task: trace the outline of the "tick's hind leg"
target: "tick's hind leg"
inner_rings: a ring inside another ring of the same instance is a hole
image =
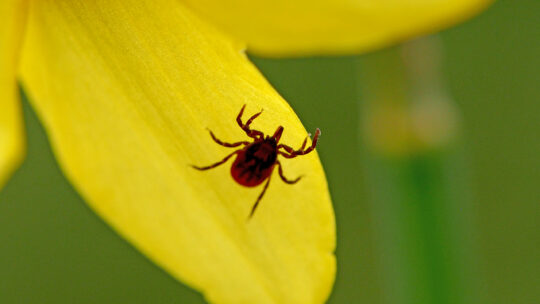
[[[213,140],[218,144],[225,147],[236,147],[242,145],[246,145],[250,143],[246,141],[244,141],[233,143],[227,143],[222,141],[216,137],[212,131],[208,129],[209,132]]]
[[[245,132],[248,136],[257,139],[263,138],[264,134],[260,131],[256,130],[251,130],[249,126],[253,121],[256,118],[263,112],[262,110],[251,117],[248,120],[245,124],[242,122],[241,118],[245,109],[246,105],[244,104],[239,113],[236,119],[236,120],[238,124]]]
[[[224,163],[230,158],[241,150],[237,151],[236,151],[226,156],[225,158],[218,162],[208,166],[198,167],[200,166],[191,165],[194,169],[201,170],[201,171],[211,169],[216,167]]]
[[[266,182],[262,191],[258,197],[251,210],[248,220],[252,218],[258,205],[260,201],[264,195],[268,187],[270,182],[271,176],[269,176],[267,182]]]
[[[302,177],[303,176],[300,176],[293,180],[290,180],[285,177],[283,172],[281,163],[278,161],[277,160],[278,170],[279,174],[281,178],[285,183],[290,184],[294,184],[298,182]]]

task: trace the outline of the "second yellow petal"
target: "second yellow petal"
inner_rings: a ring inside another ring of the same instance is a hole
[[[352,54],[366,51],[400,42],[418,35],[434,32],[464,20],[477,13],[487,6],[493,0],[254,0],[233,0],[229,1],[213,0],[181,0],[195,11],[224,30],[248,43],[248,50],[255,53],[270,56]]]

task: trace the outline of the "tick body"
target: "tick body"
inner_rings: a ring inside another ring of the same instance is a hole
[[[217,144],[227,147],[241,147],[228,155],[220,161],[211,165],[201,167],[192,165],[192,167],[198,170],[208,170],[223,164],[235,155],[236,157],[231,167],[231,175],[236,182],[241,185],[247,187],[255,187],[265,182],[262,192],[260,193],[252,207],[249,217],[252,217],[260,201],[264,195],[269,185],[272,173],[277,165],[280,178],[287,184],[294,184],[298,182],[301,176],[291,181],[284,176],[282,166],[277,157],[280,155],[286,158],[292,158],[309,153],[315,149],[320,132],[319,128],[316,131],[311,146],[306,149],[307,137],[303,142],[300,148],[296,150],[286,145],[279,143],[284,128],[280,125],[273,135],[269,136],[260,131],[251,129],[250,126],[254,119],[258,117],[262,112],[257,113],[252,116],[244,123],[242,121],[242,116],[245,109],[245,104],[241,109],[236,119],[238,124],[253,141],[242,141],[234,143],[226,143],[220,140],[214,135],[212,131],[209,131],[212,138]]]
[[[248,145],[243,149],[237,153],[236,159],[231,167],[231,174],[235,181],[240,184],[247,187],[254,187],[259,185],[265,181],[270,176],[273,171],[277,161],[277,142],[271,138],[259,142],[255,142]]]

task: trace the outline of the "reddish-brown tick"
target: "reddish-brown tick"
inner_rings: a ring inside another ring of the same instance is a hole
[[[262,112],[257,113],[250,117],[245,124],[242,121],[242,117],[246,104],[241,109],[236,119],[237,123],[248,136],[254,139],[252,142],[244,141],[233,143],[225,143],[220,140],[209,130],[212,139],[218,144],[227,147],[232,147],[245,146],[233,152],[220,161],[211,165],[202,167],[192,165],[193,168],[200,170],[206,170],[214,168],[224,163],[233,156],[237,155],[235,160],[231,168],[231,174],[235,181],[241,185],[248,187],[255,187],[266,181],[262,191],[256,200],[251,210],[249,217],[251,218],[268,187],[273,170],[276,165],[278,166],[278,171],[281,178],[286,184],[294,184],[300,180],[301,176],[293,180],[289,180],[284,176],[281,164],[277,158],[279,154],[286,158],[292,158],[309,153],[315,149],[320,132],[317,128],[311,146],[306,149],[307,137],[303,142],[300,149],[296,150],[286,145],[279,143],[284,128],[280,125],[272,136],[265,135],[262,131],[250,129],[251,124]]]

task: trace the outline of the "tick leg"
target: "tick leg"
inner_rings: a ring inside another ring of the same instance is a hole
[[[249,127],[254,120],[256,118],[260,115],[262,114],[263,110],[261,110],[261,111],[255,114],[251,117],[248,120],[245,124],[244,127]]]
[[[294,158],[298,156],[300,154],[292,154],[291,152],[291,154],[283,152],[284,151],[278,151],[278,154],[284,156],[286,158]]]
[[[243,129],[246,127],[250,127],[249,126],[253,121],[256,118],[263,112],[262,110],[251,117],[250,117],[246,123],[244,125],[241,119],[246,106],[244,103],[238,115],[237,116],[236,120],[239,126]]]
[[[241,109],[238,115],[237,116],[236,120],[238,124],[242,129],[244,126],[241,119],[242,116],[246,106],[246,104],[244,104]]]
[[[277,149],[282,148],[288,153],[285,153],[281,151],[277,152],[287,158],[293,158],[299,155],[300,154],[295,154],[296,150],[289,146],[284,144],[280,144]],[[305,138],[299,150],[297,151],[303,151],[304,148],[310,135],[307,135],[309,136]]]
[[[278,149],[283,148],[288,154],[281,151],[279,151],[279,155],[280,154],[287,158],[292,158],[299,155],[304,155],[309,153],[315,149],[318,139],[321,133],[320,129],[317,128],[313,139],[312,144],[309,148],[304,150],[307,141],[307,137],[304,141],[300,149],[299,150],[295,150],[288,146],[282,144],[278,145]]]
[[[288,179],[284,176],[281,163],[278,161],[277,160],[278,170],[279,174],[281,178],[285,183],[290,184],[294,184],[298,182],[302,177],[303,176],[300,176],[293,180],[290,180]]]
[[[235,151],[233,152],[225,157],[225,158],[218,162],[208,166],[201,167],[193,165],[191,165],[194,169],[201,170],[201,171],[211,169],[216,167],[224,163],[230,158],[234,155],[240,151]]]
[[[318,128],[317,128],[313,139],[312,141],[312,145],[307,149],[302,151],[300,154],[300,155],[304,155],[308,153],[309,153],[315,149],[318,139],[321,133],[320,129]],[[295,154],[297,154],[296,152]]]
[[[244,141],[233,143],[226,143],[217,138],[211,130],[207,130],[209,131],[212,138],[217,144],[227,147],[236,147],[242,145],[246,145],[250,143],[246,141]]]
[[[249,118],[245,125],[243,123],[241,119],[241,118],[245,109],[246,105],[244,104],[239,113],[236,119],[237,122],[240,127],[245,131],[248,136],[256,139],[263,138],[264,134],[260,131],[256,130],[251,130],[249,127],[253,120],[259,116],[262,112],[262,110],[258,113],[254,114],[253,116]]]
[[[303,151],[307,142],[307,140],[309,137],[309,136],[305,138],[301,146],[298,150],[294,150],[293,148],[289,146],[284,144],[279,144],[277,149],[282,148],[290,154],[294,154],[297,151]]]
[[[253,216],[258,205],[260,201],[264,195],[268,187],[270,182],[271,176],[269,176],[267,182],[266,182],[262,191],[258,197],[252,208],[249,216],[248,219],[251,219]]]
[[[307,140],[311,135],[310,133],[304,140],[299,150],[304,150],[305,146],[306,146]]]
[[[296,151],[291,147],[283,144],[279,144],[277,149],[282,148],[290,154],[294,153]],[[300,150],[302,150],[301,148]]]

